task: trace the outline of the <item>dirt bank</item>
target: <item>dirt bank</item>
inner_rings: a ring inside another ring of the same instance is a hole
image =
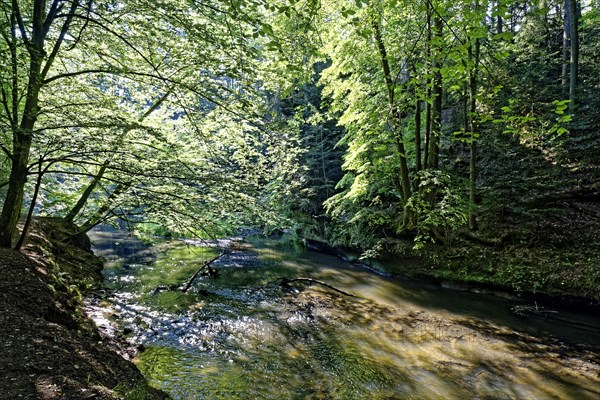
[[[0,249],[0,366],[0,399],[162,399],[167,398],[163,393],[149,387],[138,369],[109,348],[101,339],[93,322],[83,315],[80,308],[83,294],[88,290],[101,285],[101,262],[89,251],[89,242],[85,236],[68,239],[74,228],[52,220],[37,220],[23,252],[18,252],[8,249]]]

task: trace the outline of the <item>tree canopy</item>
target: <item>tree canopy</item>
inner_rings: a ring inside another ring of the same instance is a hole
[[[33,213],[72,220],[84,231],[111,219],[159,226],[172,233],[201,236],[221,234],[245,224],[272,228],[293,227],[307,235],[366,250],[380,248],[392,237],[412,235],[419,246],[429,241],[447,242],[461,229],[475,231],[508,203],[516,211],[533,197],[559,191],[563,181],[536,176],[525,194],[505,184],[506,156],[526,148],[539,150],[554,161],[571,165],[585,159],[588,149],[597,144],[598,108],[598,4],[577,1],[431,0],[412,2],[393,0],[161,1],[2,0],[1,7],[0,123],[2,130],[0,246],[21,245]],[[20,217],[25,227],[17,229]]]

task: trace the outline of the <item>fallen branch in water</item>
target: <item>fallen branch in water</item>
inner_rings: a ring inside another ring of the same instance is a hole
[[[183,286],[179,289],[184,293],[188,291],[197,277],[204,269],[208,267],[209,271],[209,274],[216,276],[216,270],[211,270],[210,266],[213,262],[225,255],[228,252],[223,252],[218,255],[210,260],[206,261],[193,275],[184,286]]]
[[[536,303],[535,305],[518,305],[511,307],[511,311],[515,314],[524,317],[547,317],[551,314],[557,314],[559,311],[549,310],[542,307],[538,307]]]
[[[562,316],[558,311],[546,309],[542,307],[538,307],[536,303],[535,305],[518,305],[511,307],[511,311],[517,315],[522,317],[548,319],[572,325],[582,329],[594,331],[598,331],[598,326],[588,324],[584,322],[570,319]]]
[[[279,285],[283,287],[291,287],[289,283],[300,282],[305,282],[311,284],[318,284],[328,288],[337,292],[344,295],[351,297],[359,297],[349,293],[335,287],[324,282],[315,279],[309,278],[304,278],[300,277],[300,278],[289,279],[285,278],[281,278],[276,281],[280,281]]]

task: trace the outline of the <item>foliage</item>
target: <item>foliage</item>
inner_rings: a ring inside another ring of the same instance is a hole
[[[258,186],[271,179],[269,165],[285,168],[291,164],[277,158],[291,148],[273,139],[287,129],[283,124],[270,122],[262,117],[269,106],[259,84],[258,56],[267,40],[276,43],[273,28],[257,16],[264,11],[262,1],[247,5],[238,2],[193,3],[167,1],[157,4],[142,0],[117,5],[110,2],[93,3],[87,8],[83,3],[73,2],[73,17],[57,15],[46,20],[59,26],[61,19],[72,19],[71,24],[63,26],[69,34],[62,36],[53,28],[41,45],[46,53],[57,50],[47,61],[38,83],[40,112],[31,124],[32,136],[23,136],[16,124],[16,115],[23,111],[24,98],[18,95],[26,91],[27,60],[27,38],[14,34],[14,30],[36,29],[17,22],[21,17],[29,24],[32,8],[29,3],[5,5],[4,41],[0,49],[8,63],[1,68],[4,106],[0,114],[3,124],[2,148],[14,170],[19,165],[19,183],[12,178],[4,182],[15,189],[7,204],[19,202],[19,193],[33,193],[33,184],[41,189],[39,197],[26,197],[44,215],[66,215],[80,196],[90,196],[76,221],[86,228],[115,216],[131,222],[156,222],[173,232],[204,236],[222,234],[242,224],[255,223],[264,217],[255,201]],[[11,131],[14,137],[34,137],[31,142],[12,148]],[[41,176],[40,184],[30,181],[27,187],[18,187],[24,182],[23,174]],[[36,9],[53,16],[53,7],[35,1]],[[23,167],[11,153],[23,147]],[[85,193],[96,179],[99,184],[89,193]],[[62,10],[64,4],[53,2]]]
[[[449,241],[456,231],[467,224],[468,218],[468,203],[462,196],[460,189],[451,181],[451,177],[447,174],[436,172],[423,171],[419,176],[420,189],[411,198],[407,206],[417,214],[417,223],[418,233],[415,239],[415,249],[422,249],[425,243],[429,241],[435,242],[437,238],[443,242]]]
[[[570,101],[571,46],[564,2],[462,1],[326,1],[306,0],[185,2],[181,0],[83,3],[59,1],[44,5],[47,14],[53,4],[76,7],[64,37],[59,33],[69,14],[61,13],[52,18],[40,52],[32,52],[26,40],[33,34],[34,6],[42,1],[2,3],[0,134],[0,189],[9,215],[15,202],[39,214],[73,219],[84,230],[99,222],[116,219],[164,234],[208,237],[228,234],[241,226],[261,226],[268,232],[291,227],[298,235],[356,247],[374,256],[394,247],[398,238],[414,238],[417,249],[430,250],[430,242],[451,244],[468,223],[470,229],[493,229],[496,223],[541,223],[559,208],[573,186],[585,192],[597,185],[599,104],[598,99],[599,15],[596,3],[583,7],[577,25],[580,38],[579,77],[575,101]],[[506,276],[523,272],[516,267]]]

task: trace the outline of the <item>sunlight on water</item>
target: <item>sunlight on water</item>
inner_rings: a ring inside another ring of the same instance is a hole
[[[219,270],[219,278],[199,277],[189,292],[183,293],[175,288],[187,281],[203,262],[218,253],[218,241],[207,247],[194,247],[195,242],[160,244],[152,250],[144,246],[135,251],[118,251],[129,256],[113,258],[105,273],[108,286],[119,290],[104,305],[92,309],[96,321],[118,332],[127,326],[129,340],[147,346],[136,361],[143,373],[157,386],[167,391],[175,399],[552,399],[600,399],[600,370],[596,337],[565,327],[557,329],[544,321],[520,320],[510,313],[508,300],[400,282],[377,275],[328,256],[302,252],[297,248],[287,250],[281,246],[243,245],[214,263]],[[281,278],[309,277],[323,281],[359,297],[343,296],[323,286],[302,284],[283,289],[275,282]],[[563,333],[579,343],[579,347],[570,346],[559,336]],[[119,238],[121,248],[126,240]]]

